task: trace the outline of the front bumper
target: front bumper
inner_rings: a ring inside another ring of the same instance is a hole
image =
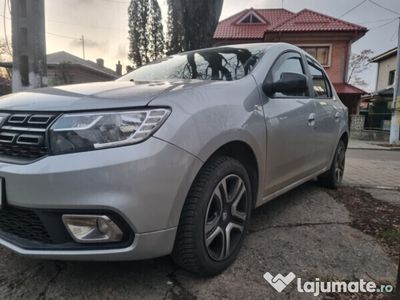
[[[48,157],[27,165],[20,165],[0,163],[0,177],[4,178],[6,199],[6,206],[35,210],[77,211],[110,211],[123,219],[135,235],[132,244],[110,249],[99,243],[97,248],[73,250],[56,250],[43,247],[39,249],[30,249],[11,239],[0,234],[0,244],[20,254],[41,258],[87,260],[127,260],[151,258],[169,254],[172,250],[177,226],[184,201],[193,180],[202,165],[201,161],[192,155],[168,143],[156,138],[152,138],[138,145]]]

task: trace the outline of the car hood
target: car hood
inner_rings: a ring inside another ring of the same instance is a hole
[[[170,82],[166,81],[148,82],[141,82],[119,81],[92,83],[37,89],[31,91],[12,94],[0,98],[0,110],[7,111],[72,111],[102,109],[124,108],[135,107],[142,107],[147,105],[160,94],[175,90],[193,87],[197,85],[204,85],[210,83],[195,80],[197,81],[182,81]]]

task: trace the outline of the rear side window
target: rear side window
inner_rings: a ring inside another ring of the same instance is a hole
[[[330,85],[325,74],[323,70],[313,64],[313,63],[310,62],[308,63],[311,76],[313,89],[315,97],[320,98],[331,98],[332,96]]]
[[[285,60],[274,69],[272,73],[272,82],[276,82],[282,79],[282,74],[285,73],[295,73],[305,75],[305,72],[301,58],[296,56],[297,57],[291,57]],[[293,94],[287,95],[280,93],[276,93],[275,92],[274,97],[282,97],[291,96],[289,97],[298,96],[306,96],[306,94],[305,93],[299,94]]]

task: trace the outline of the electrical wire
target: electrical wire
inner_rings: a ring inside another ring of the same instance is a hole
[[[398,33],[398,29],[397,28],[390,39],[390,41],[394,41],[395,40]]]
[[[85,27],[90,27],[95,29],[108,30],[116,31],[120,31],[120,29],[115,27],[106,27],[90,25],[85,25]],[[73,23],[65,21],[60,21],[50,20],[46,20],[49,22],[53,23],[64,24],[73,26],[77,26],[82,27],[82,24]]]
[[[125,1],[111,0],[104,0],[102,1],[116,3],[123,4],[127,4],[130,2]]]
[[[369,24],[374,23],[385,22],[391,20],[393,20],[393,18],[384,18],[386,19],[371,20],[370,21],[358,22],[361,24]]]
[[[80,38],[76,38],[76,37],[69,36],[58,34],[56,33],[46,32],[46,34],[62,38],[74,40],[80,40]]]
[[[370,31],[373,30],[386,26],[392,23],[397,20],[399,19],[397,17],[395,18],[390,21],[383,24],[379,25],[375,27],[369,28]]]
[[[378,3],[373,0],[369,0],[367,1],[387,11],[391,12],[395,14],[400,15],[400,12],[398,12],[389,8],[386,7]]]
[[[358,4],[347,11],[337,18],[339,18],[339,19],[343,17],[349,13],[356,9],[362,5],[366,2],[370,0],[364,0]]]
[[[59,34],[58,33],[46,32],[46,34],[62,38],[74,40],[78,40],[81,38],[78,38],[70,36]],[[9,49],[10,53],[11,53],[7,37],[6,26],[6,24],[5,19],[10,20],[12,19],[8,17],[5,15],[1,15],[0,13],[0,17],[2,17],[4,21],[4,30],[5,38],[7,46]]]

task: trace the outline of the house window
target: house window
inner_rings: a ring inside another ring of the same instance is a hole
[[[390,86],[394,84],[395,76],[395,70],[391,70],[390,72],[389,70],[388,85]]]
[[[300,46],[300,48],[301,48],[316,59],[323,66],[329,66],[330,62],[329,60],[330,56],[330,47],[331,46],[328,45],[324,46]]]
[[[265,23],[265,22],[253,13],[250,13],[242,18],[238,23],[241,24],[261,24]]]

